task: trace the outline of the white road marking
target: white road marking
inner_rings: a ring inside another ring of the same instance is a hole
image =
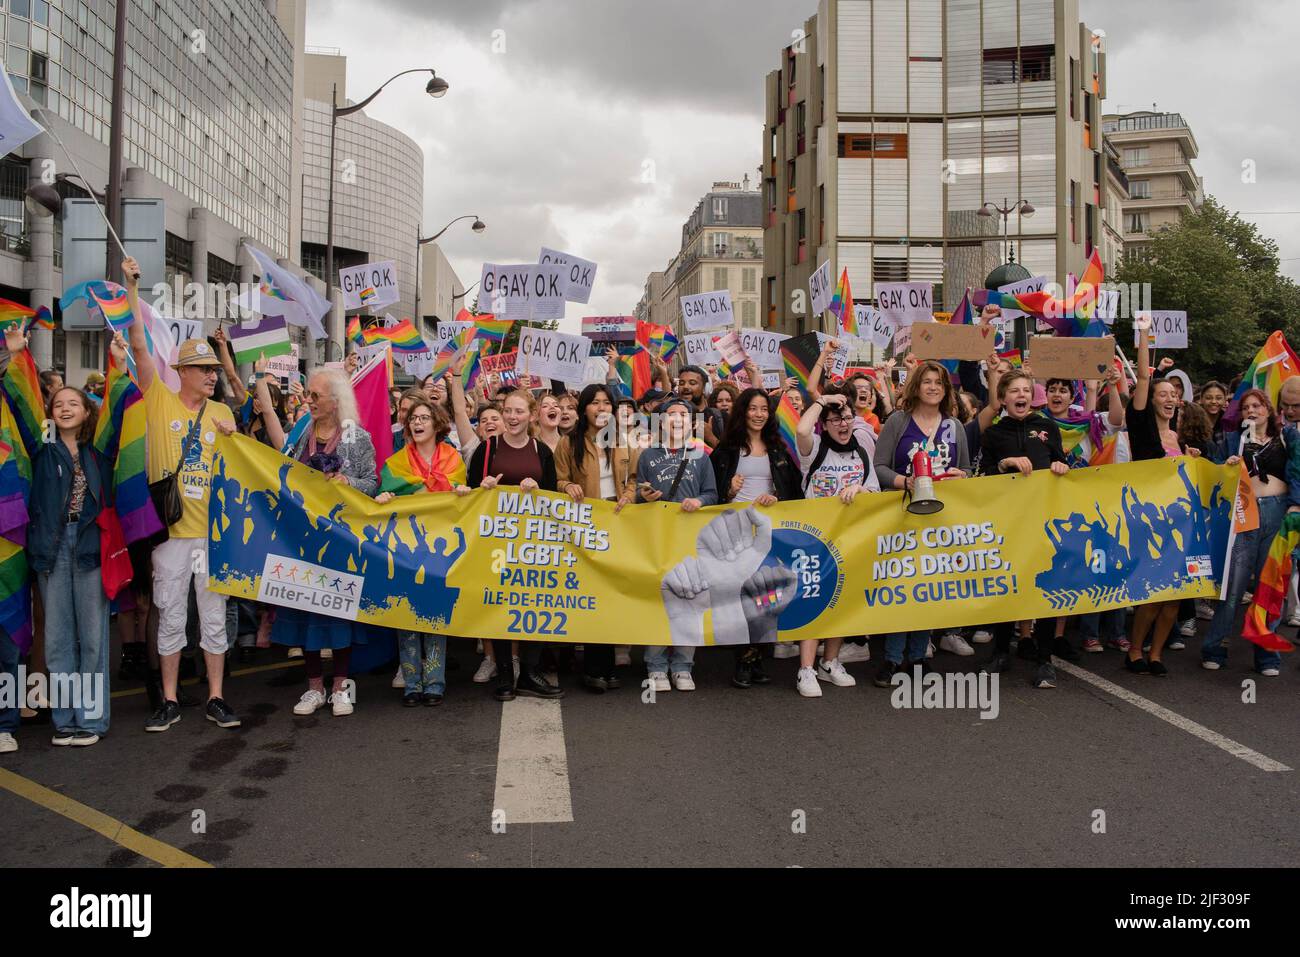
[[[1172,711],[1091,672],[1055,658],[1054,663],[1056,668],[1087,682],[1182,730],[1215,746],[1263,771],[1272,772],[1287,772],[1293,769],[1194,721]]]
[[[502,711],[494,804],[494,810],[505,811],[505,827],[528,823],[573,823],[573,815],[560,701],[520,698],[503,704]]]

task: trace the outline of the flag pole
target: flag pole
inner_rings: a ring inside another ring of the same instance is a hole
[[[53,139],[60,148],[80,180],[85,184],[95,202],[96,207],[104,221],[110,235],[125,259],[130,257],[117,233],[114,229],[103,205],[96,196],[91,182],[81,172],[74,158],[54,129],[54,124],[48,122],[44,129]],[[37,113],[49,113],[46,108],[36,108]]]

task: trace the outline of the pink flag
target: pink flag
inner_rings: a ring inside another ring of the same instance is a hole
[[[370,435],[374,446],[376,471],[377,475],[393,453],[393,439],[389,399],[389,387],[388,366],[384,361],[373,361],[354,378],[353,384],[361,425]]]

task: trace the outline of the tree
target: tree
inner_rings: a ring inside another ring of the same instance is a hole
[[[1188,313],[1189,349],[1175,355],[1179,365],[1198,383],[1212,379],[1227,381],[1245,371],[1270,332],[1281,328],[1292,342],[1300,342],[1300,285],[1279,273],[1278,243],[1260,234],[1258,228],[1228,210],[1209,196],[1202,208],[1154,234],[1146,261],[1125,261],[1114,281],[1125,284],[1150,284],[1152,310],[1184,310]],[[1115,323],[1121,342],[1132,343],[1131,317]]]

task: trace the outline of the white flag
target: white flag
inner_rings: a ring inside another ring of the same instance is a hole
[[[19,101],[6,71],[0,65],[0,73],[4,78],[3,89],[0,89],[0,155],[16,152],[23,144],[43,132],[44,128],[35,122],[25,108]]]

